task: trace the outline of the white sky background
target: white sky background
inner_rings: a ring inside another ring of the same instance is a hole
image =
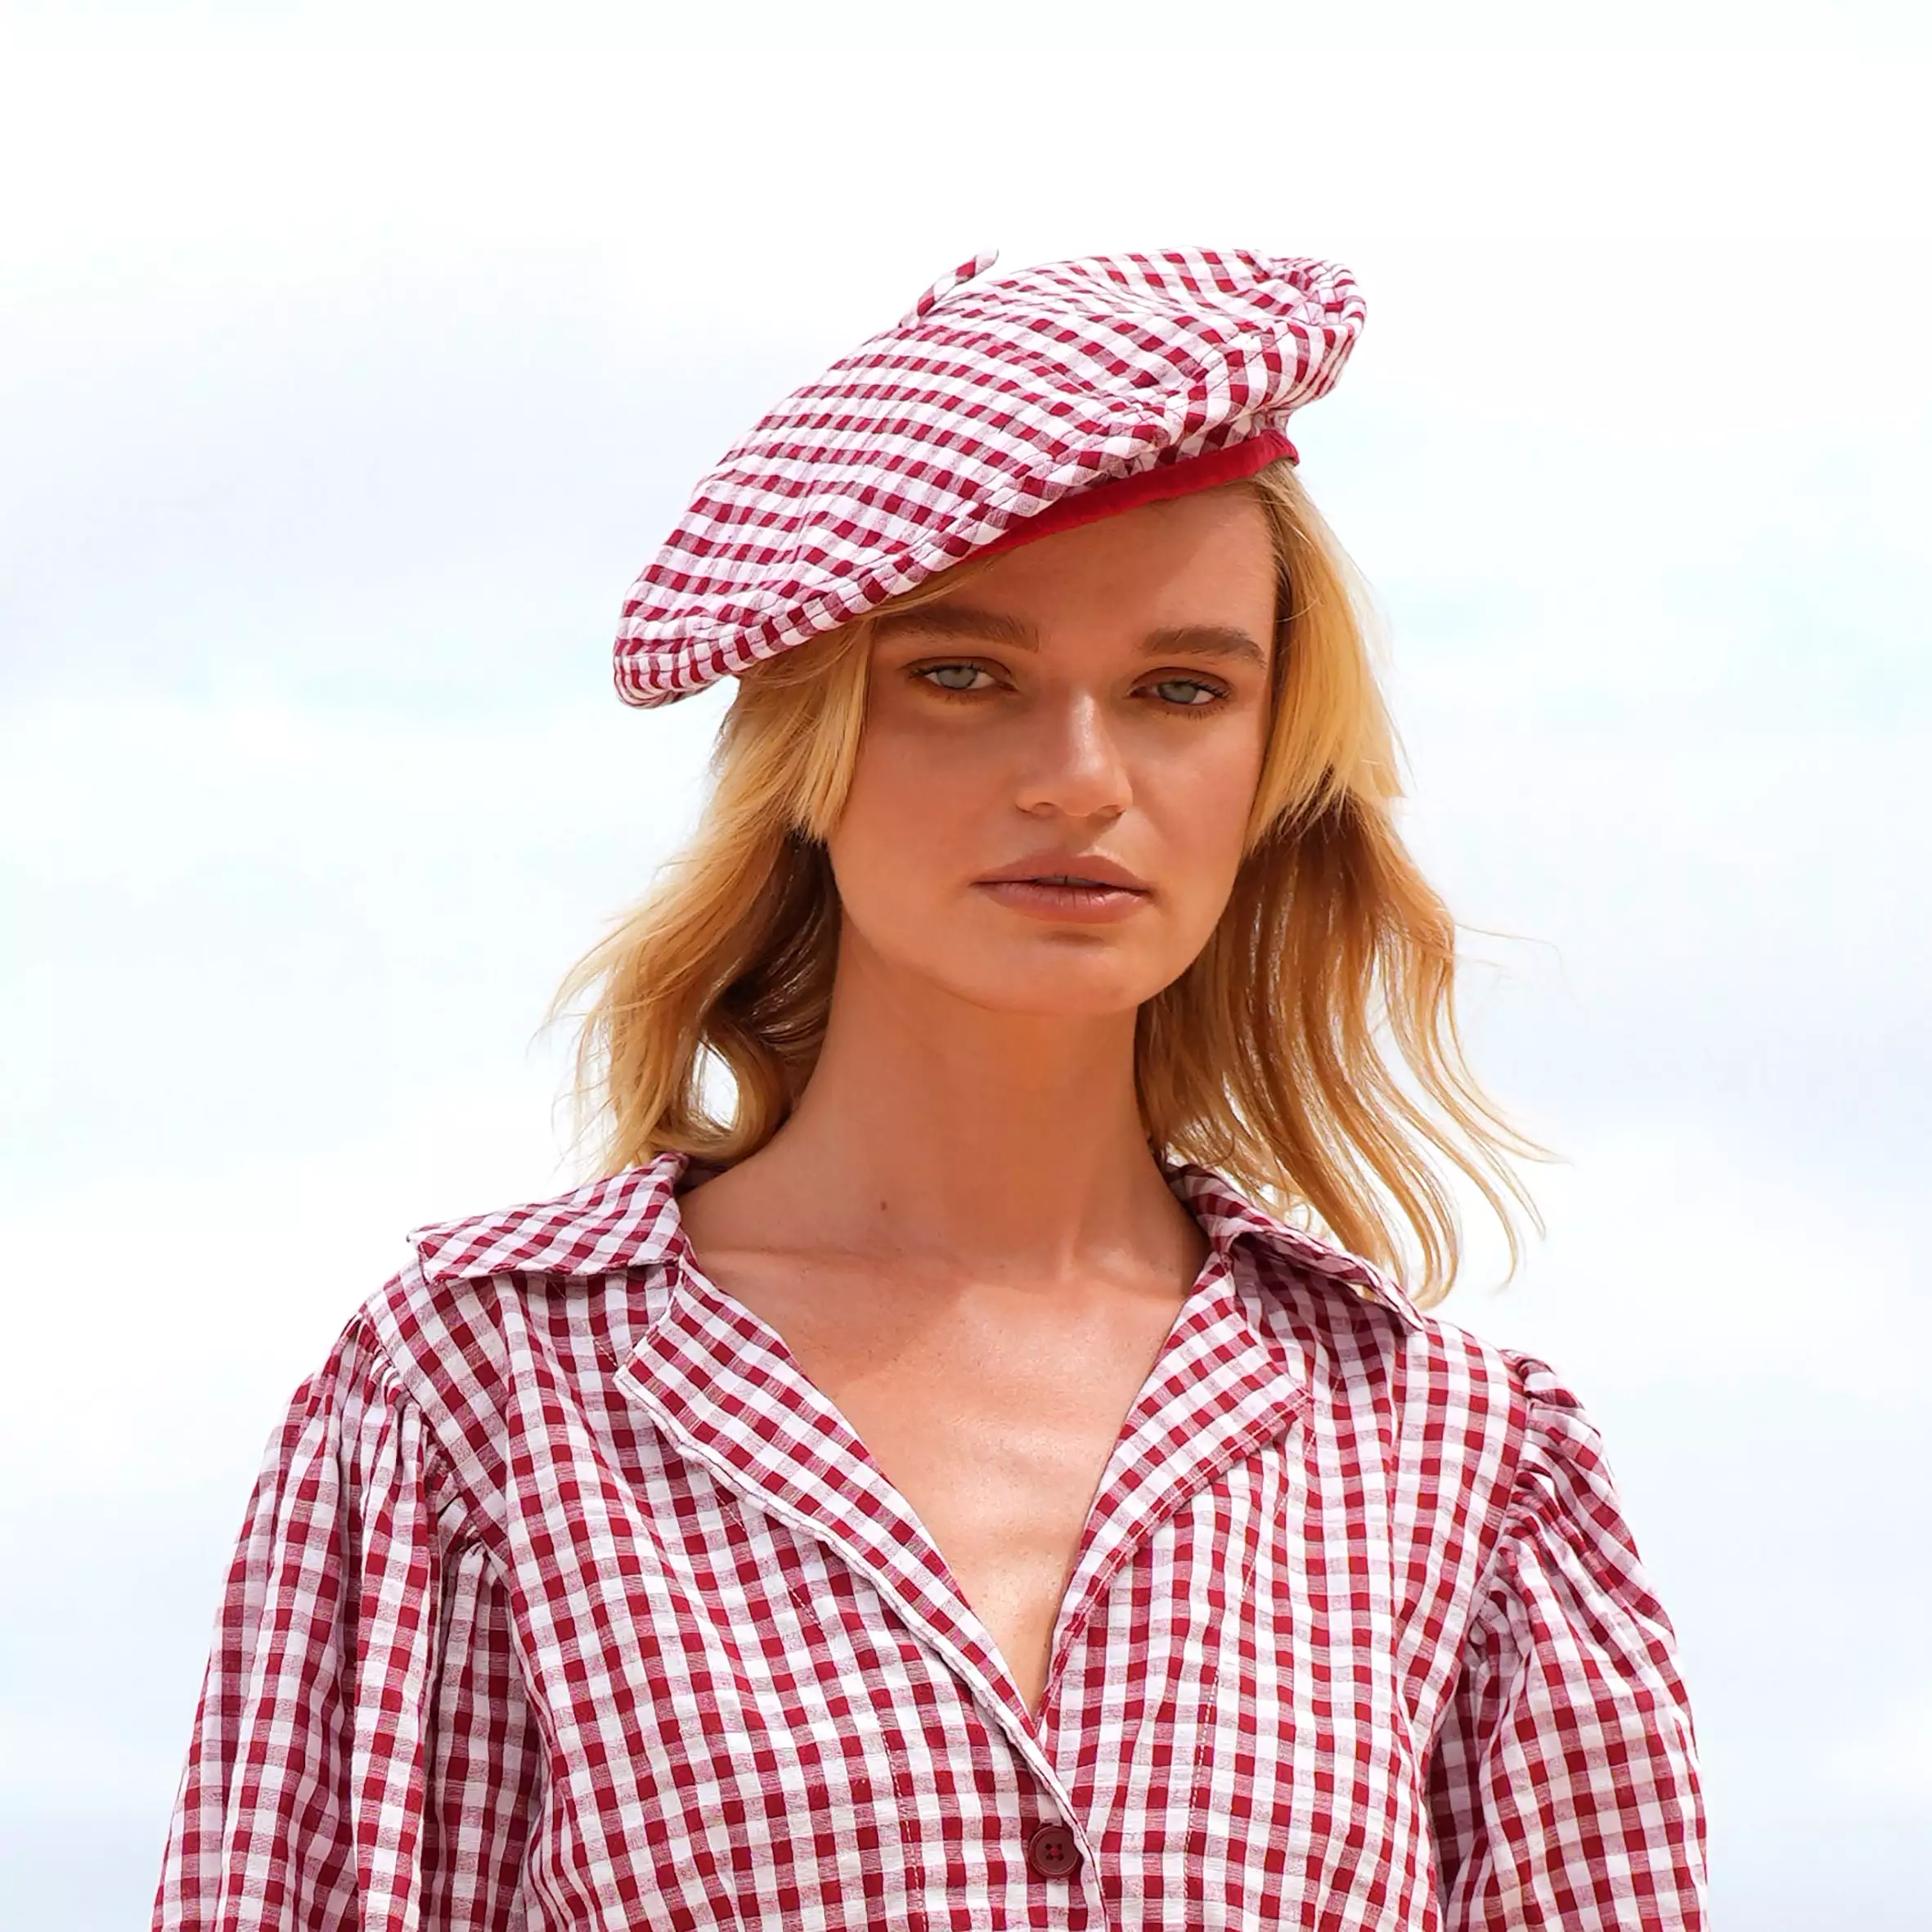
[[[1305,475],[1389,610],[1418,846],[1503,973],[1478,990],[1473,1045],[1498,1089],[1570,1161],[1541,1181],[1552,1234],[1511,1291],[1459,1290],[1452,1316],[1548,1355],[1603,1422],[1640,1542],[1679,1629],[1705,1755],[1720,1922],[1758,1932],[1923,1927],[1932,1758],[1925,1462],[1932,1279],[1921,1236],[1932,1070],[1932,701],[1926,10],[1905,6],[1350,7],[898,6],[690,9],[254,4],[13,7],[0,39],[0,1217],[9,1344],[0,1377],[0,1925],[90,1932],[143,1922],[224,1566],[262,1445],[293,1387],[400,1257],[407,1227],[566,1187],[561,1043],[531,1040],[561,971],[642,883],[693,808],[716,698],[650,717],[618,706],[606,655],[620,598],[703,469],[757,412],[986,244],[1004,263],[1193,240],[1340,258],[1362,277],[1372,319],[1338,393],[1297,420]]]

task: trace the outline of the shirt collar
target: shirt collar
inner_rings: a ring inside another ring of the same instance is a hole
[[[1179,1163],[1166,1168],[1170,1185],[1191,1211],[1216,1251],[1229,1253],[1244,1242],[1259,1256],[1285,1262],[1293,1269],[1346,1287],[1391,1310],[1411,1325],[1421,1325],[1426,1319],[1413,1300],[1384,1270],[1330,1242],[1289,1224],[1251,1201],[1217,1170],[1197,1164]]]
[[[663,1263],[678,1234],[676,1193],[694,1161],[685,1152],[666,1152],[650,1161],[588,1184],[555,1199],[418,1229],[409,1237],[426,1278],[439,1283],[514,1272],[590,1278]],[[1251,1202],[1212,1168],[1178,1162],[1166,1169],[1170,1187],[1194,1215],[1215,1251],[1226,1256],[1238,1247],[1354,1292],[1391,1310],[1411,1325],[1423,1320],[1414,1302],[1382,1269],[1318,1237],[1285,1222]]]
[[[659,1263],[670,1247],[678,1226],[672,1194],[690,1157],[667,1152],[645,1164],[592,1182],[558,1198],[418,1229],[409,1238],[426,1278],[438,1283],[510,1273],[549,1274],[570,1277],[593,1277]]]

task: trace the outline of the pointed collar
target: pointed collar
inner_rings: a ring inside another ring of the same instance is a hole
[[[1227,1254],[1244,1242],[1260,1256],[1284,1261],[1295,1269],[1344,1287],[1391,1310],[1410,1325],[1421,1325],[1426,1318],[1409,1295],[1382,1269],[1334,1244],[1287,1223],[1248,1199],[1218,1171],[1202,1166],[1182,1163],[1166,1166],[1169,1184],[1194,1215],[1216,1252]]]
[[[676,1197],[694,1162],[686,1153],[667,1151],[650,1161],[588,1184],[555,1199],[419,1229],[410,1238],[426,1278],[437,1283],[516,1272],[588,1278],[662,1264],[681,1235]],[[1197,1219],[1215,1252],[1226,1256],[1239,1245],[1386,1306],[1413,1326],[1424,1319],[1412,1299],[1380,1269],[1257,1206],[1212,1168],[1183,1163],[1167,1166],[1168,1184]]]
[[[662,1262],[676,1235],[678,1223],[672,1196],[690,1157],[667,1153],[647,1163],[595,1181],[557,1198],[418,1229],[409,1237],[427,1279],[439,1283],[513,1272],[588,1278]]]

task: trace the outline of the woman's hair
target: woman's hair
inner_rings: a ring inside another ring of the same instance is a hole
[[[1405,850],[1392,818],[1400,793],[1394,732],[1372,666],[1368,600],[1352,565],[1286,462],[1238,485],[1257,493],[1270,527],[1279,584],[1270,734],[1236,883],[1209,942],[1182,977],[1142,1005],[1136,1034],[1136,1081],[1150,1143],[1164,1157],[1207,1164],[1282,1213],[1323,1229],[1348,1249],[1409,1277],[1419,1301],[1438,1301],[1452,1285],[1461,1247],[1453,1177],[1467,1181],[1499,1220],[1515,1264],[1519,1214],[1540,1225],[1512,1162],[1542,1152],[1512,1130],[1477,1085],[1464,1060],[1455,1018],[1456,923]],[[569,974],[557,1004],[588,999],[577,1049],[579,1106],[601,1125],[601,1171],[613,1172],[672,1148],[723,1166],[754,1152],[779,1129],[812,1072],[829,1010],[841,914],[824,842],[840,815],[856,763],[865,707],[871,622],[864,618],[746,671],[713,751],[712,797],[695,837],[647,896]],[[968,561],[873,614],[942,596],[983,567]]]

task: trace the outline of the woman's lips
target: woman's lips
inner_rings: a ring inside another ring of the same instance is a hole
[[[1116,922],[1130,915],[1149,901],[1152,895],[1146,891],[1106,883],[1072,883],[1035,878],[980,881],[975,887],[1010,908],[1041,919],[1065,923],[1103,923]]]

